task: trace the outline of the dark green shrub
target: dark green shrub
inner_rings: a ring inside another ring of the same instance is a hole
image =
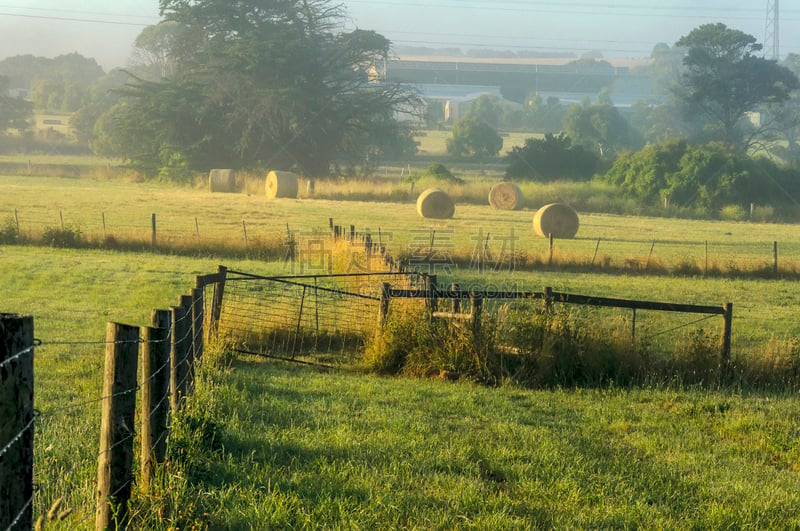
[[[573,144],[571,138],[563,134],[553,134],[547,133],[543,139],[533,138],[526,138],[524,147],[514,146],[505,159],[509,164],[506,170],[506,179],[536,180],[543,182],[558,180],[572,180],[581,181],[590,179],[593,175],[601,169],[601,162],[598,156],[582,147]]]
[[[0,244],[12,244],[19,243],[21,237],[17,229],[16,223],[14,217],[8,217],[0,228]]]
[[[66,248],[73,248],[80,247],[82,240],[80,230],[71,226],[65,226],[64,228],[50,227],[46,227],[42,234],[42,243],[51,247]]]

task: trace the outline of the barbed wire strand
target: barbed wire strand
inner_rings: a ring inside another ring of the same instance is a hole
[[[26,432],[33,427],[35,419],[35,415],[28,423],[28,424],[21,429],[0,451],[0,458],[18,441],[19,441]]]
[[[36,345],[34,344],[20,351],[6,359],[0,362],[0,368],[2,368],[14,361],[33,351]]]
[[[36,494],[34,491],[34,494],[27,500],[25,504],[15,517],[13,521],[9,525],[6,529],[6,531],[10,531],[14,528],[25,513],[30,505],[31,505]]]

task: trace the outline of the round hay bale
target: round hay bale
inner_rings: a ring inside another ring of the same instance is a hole
[[[431,188],[426,190],[418,197],[416,206],[418,214],[424,218],[437,219],[449,219],[453,217],[455,210],[455,206],[453,201],[447,193],[440,189],[436,188]]]
[[[272,170],[268,174],[266,180],[266,194],[268,198],[297,198],[298,194],[298,178],[296,174],[291,172],[279,171]]]
[[[510,182],[502,182],[492,187],[489,194],[489,204],[496,209],[505,210],[518,210],[522,208],[524,200],[521,190],[518,186]]]
[[[212,193],[232,193],[235,189],[235,172],[231,169],[211,169],[209,176],[209,188]]]
[[[566,239],[573,238],[578,231],[579,227],[579,220],[578,215],[575,210],[565,204],[557,203],[542,206],[536,213],[533,222],[533,227],[536,234],[543,237],[548,238],[552,234],[553,238]]]

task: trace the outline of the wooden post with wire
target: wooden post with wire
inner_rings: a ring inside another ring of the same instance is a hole
[[[220,320],[224,294],[224,290],[227,276],[227,267],[220,265],[218,269],[217,277],[214,283],[214,288],[212,297],[211,312],[209,323],[210,332],[216,334],[218,331],[219,320]]]
[[[479,337],[481,329],[481,320],[483,300],[479,294],[474,293],[470,293],[471,309],[471,318],[472,333],[475,338]]]
[[[205,318],[204,309],[204,289],[200,288],[193,288],[191,292],[192,303],[191,308],[192,315],[193,343],[193,354],[194,362],[197,363],[202,359],[204,350],[204,322]]]
[[[142,491],[147,492],[152,482],[156,466],[164,461],[166,453],[167,423],[169,412],[169,362],[170,340],[170,313],[165,310],[155,310],[152,315],[152,327],[142,327],[141,331],[143,340],[141,366],[142,378],[141,413],[141,471]]]
[[[390,302],[391,284],[387,282],[383,282],[382,287],[381,296],[379,308],[379,320],[378,318],[379,328],[381,328],[385,324],[388,316],[389,306]]]
[[[151,239],[151,245],[154,249],[156,247],[157,241],[156,218],[156,214],[152,212],[151,219],[152,230]]]
[[[723,375],[727,375],[730,369],[731,361],[732,317],[733,305],[730,301],[724,305],[724,326],[722,344],[722,348],[720,360],[721,371]]]
[[[186,313],[187,327],[186,348],[185,361],[185,382],[183,392],[184,397],[189,395],[194,388],[195,350],[195,342],[196,324],[194,320],[193,299],[191,295],[182,295],[180,304],[184,309]]]
[[[31,529],[33,525],[33,486],[34,392],[33,317],[8,314],[0,314],[0,419],[0,446],[3,450],[0,461],[0,527],[4,529]]]
[[[123,529],[127,527],[128,508],[133,480],[133,451],[139,344],[139,328],[116,323],[108,323],[107,328],[103,385],[103,402],[100,429],[100,448],[98,460],[96,518],[96,530]]]
[[[436,312],[438,308],[437,293],[437,275],[425,275],[426,300],[426,304],[430,313]]]
[[[182,306],[172,306],[171,311],[172,330],[170,358],[170,407],[173,412],[177,412],[181,407],[185,397],[187,348],[189,344],[189,337],[191,330],[190,316],[186,315],[186,309]]]

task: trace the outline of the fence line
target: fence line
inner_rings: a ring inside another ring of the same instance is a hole
[[[95,454],[98,476],[97,499],[92,512],[75,525],[82,525],[94,515],[97,530],[123,528],[128,524],[127,509],[133,483],[141,481],[143,493],[150,487],[155,467],[164,460],[170,432],[169,413],[180,409],[192,391],[195,365],[201,362],[207,336],[205,332],[206,306],[205,288],[215,282],[199,277],[191,296],[182,296],[177,319],[163,319],[171,313],[164,310],[154,310],[152,327],[137,327],[108,322],[106,339],[102,341],[42,341],[33,338],[33,318],[0,313],[0,368],[10,376],[0,381],[0,406],[3,419],[19,420],[4,422],[0,428],[0,456],[3,462],[3,473],[0,478],[0,529],[29,529],[33,527],[33,503],[35,498],[33,434],[38,416],[33,407],[33,358],[36,347],[54,345],[105,345],[106,363],[103,390],[99,398],[52,409],[44,414],[49,417],[61,411],[98,403],[102,404],[100,449]],[[136,417],[142,434],[140,465],[136,474],[133,465],[133,447],[137,436]],[[163,358],[156,363],[145,363],[144,354],[159,350]],[[162,383],[170,380],[175,367],[184,371],[172,387]],[[142,391],[142,413],[135,414],[137,394]],[[28,327],[24,340],[20,342],[20,327]],[[21,397],[23,402],[8,400],[10,396]],[[137,381],[140,366],[142,371],[141,382]],[[172,407],[172,397],[177,393],[178,398]]]
[[[695,247],[696,251],[679,253],[671,267],[678,271],[690,268],[693,274],[707,274],[733,267],[732,272],[753,270],[761,274],[779,276],[782,272],[796,275],[800,249],[795,242],[786,241],[781,244],[785,248],[780,257],[787,266],[780,268],[777,239],[767,239],[761,242],[736,243],[700,241],[685,241],[649,239],[638,240],[615,238],[586,238],[586,249],[570,251],[592,256],[591,261],[584,264],[594,267],[598,261],[598,251],[602,254],[596,267],[606,267],[610,264],[621,269],[636,270],[664,269],[653,250],[678,247],[682,250]],[[104,212],[100,212],[92,222],[74,225],[53,213],[51,219],[20,217],[21,212],[14,210],[14,221],[18,236],[31,231],[33,226],[81,232],[80,227],[88,225],[94,238],[127,237],[126,231],[135,233],[139,243],[146,246],[169,246],[172,239],[178,238],[199,243],[199,222],[196,216],[186,217],[185,228],[164,228],[178,225],[170,216],[168,223],[156,223],[156,213],[136,224],[112,226]],[[231,241],[232,233],[242,234],[242,227],[248,227],[247,238],[249,248],[254,241],[282,242],[294,259],[299,246],[293,233],[282,234],[266,222],[238,221],[222,223],[227,228],[223,233],[217,232],[205,238],[207,242]],[[355,231],[355,226],[334,225],[331,217],[329,221],[331,238],[354,242],[359,241],[381,255],[385,254],[386,248],[381,229],[376,233]],[[489,246],[489,235],[487,234],[480,253],[474,252],[470,264],[480,269],[487,266],[514,267],[516,260],[503,243],[500,251],[501,259],[490,265],[486,260],[497,251]],[[543,241],[537,253],[548,258],[545,262],[552,263],[554,254],[553,245]],[[417,247],[428,247],[428,244],[408,242],[408,250],[412,251]],[[741,251],[742,245],[754,249],[751,254],[743,257]],[[709,264],[709,250],[715,263]],[[433,244],[428,252],[439,251]],[[83,214],[79,219],[83,221],[87,218]],[[262,230],[259,235],[256,230],[259,226]],[[572,243],[573,248],[580,244]],[[734,252],[727,252],[732,247]]]

